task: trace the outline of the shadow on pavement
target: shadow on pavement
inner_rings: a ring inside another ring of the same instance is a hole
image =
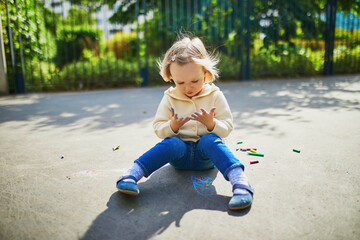
[[[314,78],[306,79],[294,79],[290,81],[283,80],[263,81],[254,81],[246,82],[238,87],[234,84],[223,85],[221,89],[226,96],[233,114],[234,121],[234,125],[250,130],[253,132],[264,134],[264,130],[273,133],[277,132],[279,138],[280,132],[270,123],[262,119],[276,119],[278,118],[300,123],[306,123],[309,121],[298,114],[300,111],[307,110],[323,111],[328,110],[336,112],[346,110],[351,111],[356,110],[360,110],[359,100],[353,98],[354,94],[360,94],[359,75],[351,76]]]
[[[227,206],[230,197],[227,196],[217,195],[215,187],[212,185],[207,188],[201,188],[195,189],[192,179],[196,178],[201,179],[215,179],[218,173],[217,169],[202,171],[179,171],[174,169],[168,165],[151,175],[151,177],[144,182],[139,183],[139,187],[141,192],[139,196],[129,196],[116,192],[111,195],[107,205],[108,208],[95,219],[85,235],[81,238],[82,240],[95,239],[147,239],[164,232],[173,222],[177,227],[181,227],[181,220],[184,215],[190,211],[200,209],[205,210],[225,212],[233,216],[245,216],[250,210],[250,208],[242,211],[230,212]],[[203,216],[197,215],[199,221],[203,220]],[[229,182],[229,188],[231,187]]]
[[[24,121],[25,126],[27,121],[37,120],[35,130],[50,126],[68,126],[87,120],[94,124],[80,127],[92,130],[126,126],[135,122],[152,121],[155,113],[164,91],[167,87],[151,88],[127,89],[75,93],[53,94],[34,94],[5,97],[0,98],[0,124],[11,121]],[[241,124],[254,129],[258,129],[262,127],[270,127],[265,123],[252,123],[252,117],[287,117],[293,121],[303,121],[303,119],[291,116],[297,112],[299,107],[313,109],[323,109],[330,108],[335,111],[341,109],[360,110],[358,99],[347,98],[347,94],[359,93],[359,75],[350,76],[297,79],[289,81],[284,80],[237,82],[222,84],[217,83],[226,96],[233,113],[235,124]],[[277,113],[277,109],[285,112]]]
[[[75,125],[79,125],[85,120],[85,126],[82,125],[81,128],[85,127],[90,130],[104,129],[123,126],[139,122],[152,120],[162,96],[164,88],[154,88],[142,89],[127,89],[109,90],[89,92],[81,92],[54,94],[30,94],[0,98],[0,124],[12,121],[20,121],[27,125],[26,121],[37,121],[34,130],[37,130],[51,126],[60,127]],[[90,122],[93,124],[86,123]]]

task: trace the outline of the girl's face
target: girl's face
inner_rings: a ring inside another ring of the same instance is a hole
[[[204,86],[206,78],[206,70],[203,69],[203,67],[198,65],[193,62],[187,63],[183,65],[180,65],[175,62],[170,64],[170,68],[171,78],[174,82],[177,88],[185,95],[190,98],[191,98],[200,94]]]

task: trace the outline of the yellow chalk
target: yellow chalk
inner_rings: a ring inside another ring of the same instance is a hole
[[[120,147],[120,145],[119,145],[116,147],[111,149],[114,151],[119,149]]]

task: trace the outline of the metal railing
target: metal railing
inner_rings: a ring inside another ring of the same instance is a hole
[[[210,49],[214,49],[220,56],[221,81],[230,80],[245,80],[261,78],[288,77],[344,73],[360,73],[360,26],[358,8],[350,8],[358,4],[357,0],[350,4],[346,1],[334,0],[321,1],[269,0],[182,0],[142,0],[134,1],[100,0],[96,1],[60,0],[7,0],[1,4],[0,11],[4,35],[5,55],[7,64],[10,92],[70,90],[134,86],[160,85],[163,81],[158,73],[157,61],[170,46],[180,32],[200,37]]]

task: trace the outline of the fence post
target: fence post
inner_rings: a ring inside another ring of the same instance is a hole
[[[149,72],[148,55],[148,50],[147,33],[147,22],[146,17],[147,13],[146,2],[145,0],[142,2],[143,4],[142,8],[143,6],[144,24],[144,35],[145,53],[145,66],[142,70],[142,73],[141,73],[143,80],[141,85],[144,86],[148,86],[149,84]]]
[[[249,80],[250,78],[250,42],[251,38],[250,31],[250,22],[251,0],[247,0],[246,6],[247,8],[246,12],[245,25],[246,33],[245,37],[245,41],[246,57],[244,70],[243,75],[243,80]]]
[[[24,78],[22,73],[18,73],[16,67],[16,58],[15,56],[13,43],[12,34],[10,23],[9,11],[8,6],[8,0],[6,0],[6,6],[7,20],[8,28],[9,40],[11,56],[12,61],[12,65],[14,76],[15,92],[18,93],[25,93],[25,83]]]
[[[239,31],[240,49],[240,60],[239,58],[240,64],[240,77],[243,81],[245,77],[245,70],[244,51],[244,29],[245,23],[244,25],[245,20],[245,16],[244,1],[246,0],[239,0],[238,2],[238,6],[240,9],[240,18],[241,18]]]
[[[138,65],[140,77],[142,78],[141,86],[144,87],[144,86],[148,86],[148,63],[147,40],[146,11],[146,5],[145,1],[142,1],[142,10],[140,10],[140,6],[139,1],[141,0],[137,0],[136,3],[135,8],[135,12],[137,27],[136,26],[137,32],[137,47]],[[140,55],[141,47],[140,39],[139,18],[140,14],[143,14],[144,20],[144,30],[143,35],[145,47],[145,67],[142,66],[142,56]]]
[[[2,23],[0,20],[0,94],[5,94],[5,95],[9,94],[7,75],[6,61],[5,56],[5,52],[3,38]],[[1,16],[0,14],[0,18],[1,20]]]
[[[240,76],[243,81],[245,80],[249,80],[250,78],[250,8],[251,0],[239,0],[240,4],[239,3],[241,20],[240,25],[240,36],[239,36],[241,40],[240,55],[241,67],[240,72]],[[245,9],[246,6],[246,11]]]
[[[336,14],[336,8],[337,0],[327,0],[326,11],[326,22],[325,35],[324,33],[325,39],[325,49],[324,70],[324,75],[333,75],[333,61],[334,39],[335,30]]]
[[[17,17],[16,18],[18,34],[19,39],[20,57],[21,63],[22,73],[24,80],[24,86],[25,84],[25,71],[24,62],[23,49],[22,38],[22,34],[20,29],[19,18],[19,12],[17,2],[16,0],[14,0],[14,1],[16,8],[16,13]]]

